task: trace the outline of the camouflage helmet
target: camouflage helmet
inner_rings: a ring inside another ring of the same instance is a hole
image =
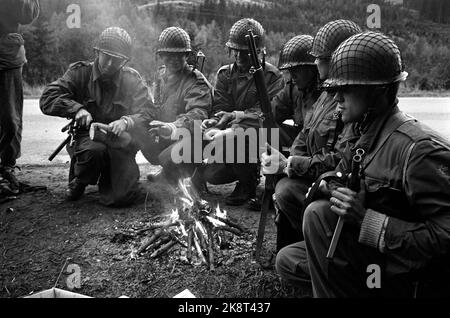
[[[111,56],[121,58],[128,60],[131,58],[132,42],[130,35],[123,29],[118,27],[110,27],[103,31],[99,37],[94,49],[104,53]]]
[[[330,58],[335,50],[343,41],[347,39],[351,36],[362,32],[361,28],[355,23],[351,21],[347,20],[336,20],[328,23],[324,26],[320,28],[314,39],[313,45],[310,54],[317,58]]]
[[[246,38],[249,30],[252,30],[254,35],[256,36],[255,39],[256,47],[259,49],[264,49],[264,34],[265,32],[261,24],[257,21],[253,19],[249,18],[245,18],[236,22],[232,27],[229,35],[229,39],[226,45],[229,49],[242,50],[248,50],[248,44]]]
[[[348,85],[384,85],[406,80],[408,73],[404,72],[400,51],[396,44],[386,36],[380,33],[372,32],[365,32],[351,37],[342,43],[335,51],[331,59],[329,77],[324,84],[324,88],[335,88]]]
[[[290,68],[301,65],[315,65],[314,60],[316,59],[311,55],[309,53],[312,47],[313,37],[309,35],[298,35],[288,41],[283,47],[280,53],[279,64],[279,69],[282,70]]]
[[[170,27],[163,30],[159,38],[158,44],[158,48],[157,53],[168,52],[174,52],[187,53],[192,51],[190,37],[186,31],[179,27]]]

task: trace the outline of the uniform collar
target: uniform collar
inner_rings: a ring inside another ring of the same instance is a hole
[[[93,81],[95,82],[99,80],[100,80],[101,74],[98,67],[98,59],[96,59],[93,65]],[[117,87],[119,87],[122,69],[117,72],[117,73],[113,75],[110,81],[111,82]]]

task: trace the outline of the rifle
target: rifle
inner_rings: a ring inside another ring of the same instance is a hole
[[[271,109],[271,104],[267,89],[265,76],[263,68],[259,60],[255,41],[255,37],[252,31],[250,29],[246,37],[252,66],[250,70],[253,76],[259,97],[262,113],[263,111],[263,128],[267,128],[267,140],[270,141],[271,129],[275,128],[279,129],[281,140],[289,140],[289,138],[283,130],[280,130],[274,119]],[[258,231],[257,238],[255,256],[259,262],[260,254],[263,242],[267,217],[268,212],[272,204],[272,198],[274,193],[277,180],[277,175],[265,175],[265,188],[262,201],[261,214]],[[267,152],[270,156],[270,148],[268,148]]]
[[[61,129],[61,132],[68,132],[68,136],[55,150],[50,156],[48,159],[50,162],[53,161],[56,156],[61,152],[64,147],[68,144],[72,147],[74,142],[74,140],[76,133],[76,128],[75,121],[74,119],[70,121],[70,123],[65,126]]]
[[[365,151],[359,147],[356,152],[352,159],[352,168],[350,177],[347,182],[347,187],[351,190],[358,193],[360,191],[361,171],[361,165]],[[344,221],[341,216],[339,218],[332,239],[326,258],[332,260],[343,228]]]

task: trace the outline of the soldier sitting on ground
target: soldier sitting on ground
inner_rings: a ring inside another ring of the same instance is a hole
[[[201,72],[187,63],[188,56],[192,51],[190,38],[186,31],[178,27],[169,27],[160,34],[158,45],[158,54],[163,61],[165,70],[159,80],[158,87],[155,97],[158,111],[156,121],[150,122],[150,132],[144,136],[142,151],[146,159],[154,165],[160,165],[164,168],[160,174],[147,176],[150,181],[164,179],[175,185],[178,179],[193,176],[197,167],[201,162],[194,163],[194,142],[202,144],[202,133],[198,134],[199,140],[194,140],[194,124],[199,124],[210,115],[213,96],[213,90],[212,86]],[[192,155],[190,162],[179,163],[174,160],[172,152],[175,146],[181,149],[190,149]],[[173,140],[180,128],[190,130],[191,138],[184,137],[181,141]],[[202,184],[201,180],[195,178],[197,187],[201,188]]]
[[[245,18],[238,21],[233,25],[230,31],[229,39],[226,45],[235,59],[234,63],[220,68],[218,72],[213,107],[214,118],[206,120],[203,124],[204,129],[214,128],[206,134],[216,143],[225,143],[221,137],[227,130],[231,131],[236,128],[251,129],[256,130],[256,136],[262,125],[260,103],[253,76],[250,72],[251,64],[246,36],[251,29],[256,37],[255,41],[258,51],[264,55],[264,29],[257,20]],[[223,158],[223,163],[211,163],[204,171],[205,180],[213,184],[223,184],[238,181],[233,192],[225,200],[226,204],[238,206],[243,204],[256,197],[256,190],[259,180],[258,153],[251,153],[249,144],[258,142],[246,140],[244,149],[234,149],[235,156],[231,164],[226,158],[226,145],[216,147],[215,158]],[[273,98],[284,86],[284,82],[281,72],[272,64],[265,62],[263,65],[269,98]],[[242,163],[237,162],[237,155],[243,155]]]
[[[304,241],[284,248],[277,256],[277,271],[286,280],[300,287],[312,289],[315,297],[396,297],[447,296],[450,285],[449,273],[450,239],[450,197],[448,193],[450,186],[450,143],[431,129],[399,110],[397,96],[400,82],[406,79],[400,52],[394,41],[379,33],[367,32],[352,37],[342,43],[332,56],[329,79],[325,83],[326,87],[333,90],[345,123],[354,123],[361,135],[354,147],[345,151],[337,170],[345,174],[351,172],[355,153],[364,154],[359,169],[361,179],[359,192],[351,190],[344,183],[329,189],[330,183],[323,182],[320,188],[323,199],[312,203],[305,211],[303,225]],[[339,216],[345,221],[332,260],[326,257]],[[369,276],[378,267],[376,285],[371,287]]]

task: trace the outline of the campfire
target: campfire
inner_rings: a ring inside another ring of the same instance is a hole
[[[225,232],[240,236],[246,232],[240,225],[228,218],[227,213],[218,206],[214,208],[206,201],[201,199],[194,190],[190,179],[179,180],[178,187],[181,194],[175,199],[176,207],[167,219],[160,223],[155,223],[140,231],[142,233],[150,232],[152,234],[145,238],[140,247],[132,253],[133,258],[151,252],[150,258],[156,258],[170,251],[176,246],[180,247],[181,259],[191,264],[209,264],[210,270],[214,270],[215,255],[220,249],[221,244],[224,242]]]

